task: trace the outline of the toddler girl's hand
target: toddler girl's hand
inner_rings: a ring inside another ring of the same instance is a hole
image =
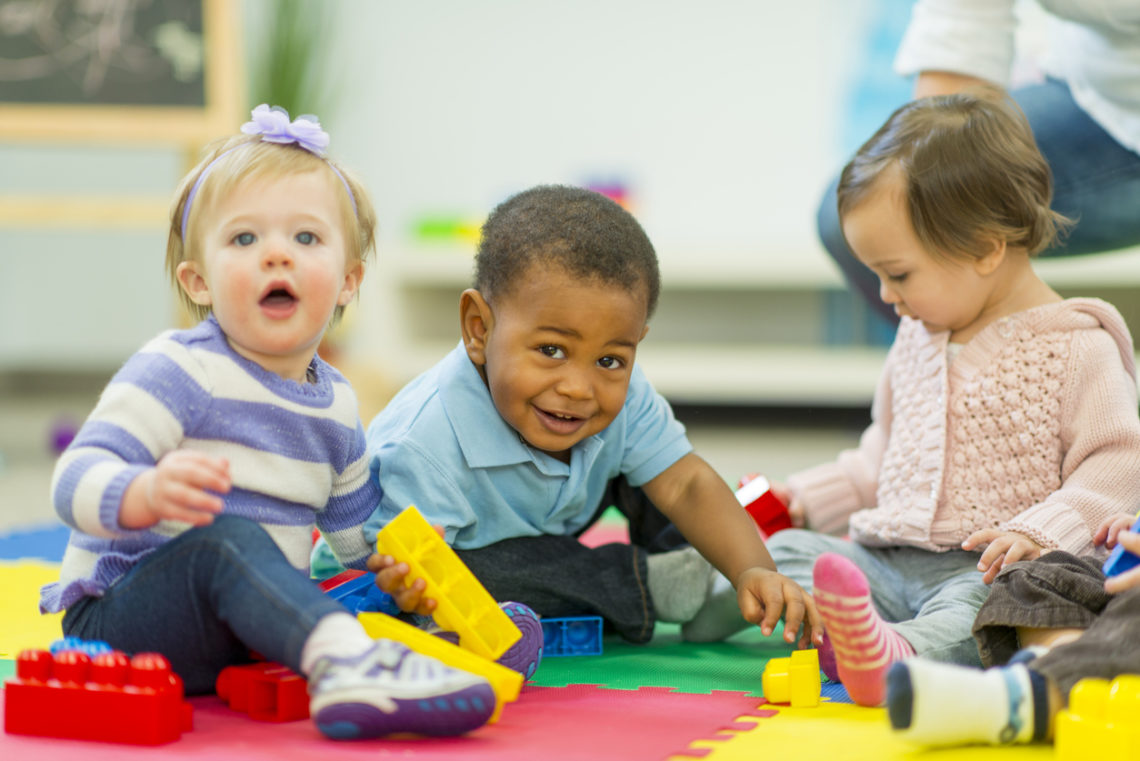
[[[788,506],[789,517],[794,528],[805,528],[805,512],[802,502],[795,497],[787,486],[781,483],[771,482],[769,488],[773,495],[780,499],[784,504]]]
[[[1110,594],[1115,594],[1129,589],[1140,588],[1140,565],[1123,573],[1107,579],[1105,583],[1105,591]],[[1117,536],[1115,543],[1124,547],[1127,551],[1140,556],[1140,534],[1130,531],[1121,531]]]
[[[1135,519],[1133,515],[1120,513],[1111,516],[1101,523],[1094,536],[1094,543],[1098,546],[1103,545],[1112,550],[1117,544],[1119,535],[1131,527]]]
[[[822,644],[822,622],[813,600],[795,581],[774,571],[757,567],[748,569],[740,576],[737,584],[738,600],[743,617],[751,623],[758,624],[764,636],[770,636],[783,613],[784,620],[784,639],[790,643],[794,641],[802,623],[805,631],[797,646],[801,648]]]
[[[190,450],[174,450],[162,457],[157,464],[134,479],[124,493],[119,513],[119,524],[125,528],[136,529],[148,528],[163,520],[174,520],[198,526],[210,524],[214,515],[222,512],[225,502],[217,495],[229,493],[232,483],[227,460]]]
[[[1003,531],[996,529],[983,529],[972,534],[963,542],[962,548],[968,551],[986,545],[986,549],[980,557],[977,568],[984,572],[983,581],[989,585],[1003,568],[1020,560],[1030,560],[1041,556],[1044,548],[1028,537],[1020,533]]]

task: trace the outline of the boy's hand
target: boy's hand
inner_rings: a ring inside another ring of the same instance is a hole
[[[431,615],[438,605],[435,599],[422,597],[427,585],[423,578],[416,578],[410,586],[405,583],[405,579],[410,570],[409,565],[388,555],[373,554],[367,558],[366,563],[369,570],[376,574],[376,586],[392,596],[401,611],[423,615]],[[445,529],[439,525],[431,526],[441,538],[445,538]]]
[[[1132,525],[1135,519],[1134,515],[1120,513],[1111,516],[1103,521],[1098,528],[1094,536],[1094,544],[1098,546],[1103,545],[1109,549],[1113,549],[1116,545],[1121,532],[1127,531]]]
[[[969,551],[987,545],[977,564],[978,570],[984,572],[983,580],[986,585],[991,584],[996,575],[1005,567],[1020,560],[1030,560],[1038,558],[1043,553],[1044,548],[1028,537],[1020,533],[1003,531],[996,529],[983,529],[973,533],[962,544],[963,549]]]
[[[427,582],[422,578],[416,578],[410,586],[404,583],[410,569],[407,563],[397,561],[390,555],[372,554],[366,561],[368,569],[376,574],[376,585],[383,591],[391,595],[401,611],[423,615],[430,615],[438,605],[436,600],[423,597]]]
[[[1116,594],[1126,590],[1140,587],[1140,565],[1123,573],[1107,579],[1105,583],[1105,591],[1110,594]],[[1123,531],[1118,533],[1115,543],[1122,546],[1128,551],[1140,556],[1140,534],[1130,531]]]
[[[154,467],[147,470],[133,480],[124,493],[119,513],[119,524],[128,529],[148,528],[163,520],[173,520],[200,526],[211,523],[214,515],[221,513],[225,502],[217,495],[229,493],[232,483],[227,460],[191,450],[174,450],[163,456]]]
[[[801,625],[804,624],[804,633],[798,644],[801,648],[822,644],[822,623],[812,598],[793,580],[774,571],[758,567],[747,569],[739,578],[737,585],[738,601],[743,617],[751,623],[758,624],[764,636],[770,636],[783,613],[784,621],[784,637],[787,642],[794,642]]]

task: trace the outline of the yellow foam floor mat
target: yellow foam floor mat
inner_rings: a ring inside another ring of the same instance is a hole
[[[61,637],[61,624],[62,614],[42,615],[38,611],[39,591],[42,586],[59,578],[59,564],[34,561],[0,561],[0,640],[0,657],[12,658],[25,648],[46,648],[52,641]]]
[[[867,708],[849,704],[823,703],[816,708],[793,708],[775,705],[762,705],[762,709],[773,709],[778,712],[770,717],[743,716],[736,719],[737,723],[755,725],[741,731],[725,730],[713,740],[698,740],[692,744],[693,755],[709,761],[756,761],[760,759],[793,759],[801,761],[1045,761],[1054,757],[1052,745],[1000,747],[975,746],[949,749],[922,749],[892,734],[884,708]],[[671,756],[671,761],[691,761],[692,755]]]

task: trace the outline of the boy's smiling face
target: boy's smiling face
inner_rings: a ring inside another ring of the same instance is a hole
[[[606,428],[620,412],[624,404],[637,347],[647,331],[647,295],[642,286],[631,291],[618,285],[577,278],[561,269],[535,266],[518,278],[514,288],[489,304],[478,291],[465,290],[461,302],[463,337],[469,358],[481,371],[498,412],[528,444],[566,463],[572,446]]]

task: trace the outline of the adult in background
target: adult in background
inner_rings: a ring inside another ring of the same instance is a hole
[[[1108,251],[1140,244],[1140,4],[1132,0],[1039,0],[1047,16],[1048,51],[1039,63],[1045,81],[1015,88],[1010,93],[1025,113],[1054,179],[1053,209],[1078,222],[1069,235],[1043,252],[1042,256],[1076,255]],[[895,60],[895,71],[904,76],[916,75],[914,98],[958,92],[983,81],[1009,88],[1018,21],[1014,13],[1015,0],[917,0]],[[878,278],[852,255],[840,228],[836,205],[836,182],[831,182],[818,211],[819,237],[846,277],[878,312],[897,322],[892,306],[880,300]]]

